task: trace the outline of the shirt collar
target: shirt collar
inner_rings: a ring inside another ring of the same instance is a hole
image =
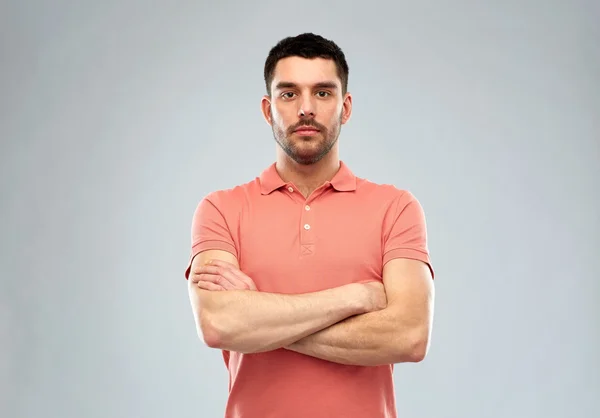
[[[356,177],[349,168],[343,161],[340,161],[340,167],[338,171],[330,181],[325,184],[330,184],[335,190],[343,192],[356,190]],[[286,185],[286,182],[283,181],[276,169],[276,163],[273,163],[260,174],[259,179],[261,191],[263,195],[269,194],[274,191]]]

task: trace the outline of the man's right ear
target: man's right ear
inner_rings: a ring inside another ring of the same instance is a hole
[[[272,120],[271,101],[271,97],[268,95],[264,95],[261,101],[261,110],[264,118],[268,125],[272,126]]]

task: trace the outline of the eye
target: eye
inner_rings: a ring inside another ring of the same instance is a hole
[[[330,93],[326,91],[321,91],[317,92],[317,95],[322,98],[324,98],[330,95]]]
[[[286,99],[291,99],[293,97],[294,93],[292,92],[284,92],[286,93],[282,93],[281,96],[282,97]]]

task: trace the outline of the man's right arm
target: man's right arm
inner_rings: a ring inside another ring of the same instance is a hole
[[[193,259],[188,287],[190,299],[198,334],[209,347],[245,353],[263,352],[285,347],[305,337],[328,327],[351,316],[381,309],[373,296],[374,292],[372,285],[358,284],[351,284],[318,292],[294,295],[278,294],[247,290],[212,291],[200,289],[191,279],[195,272],[210,259],[218,259],[229,262],[239,267],[237,260],[231,253],[220,250],[208,250],[200,253]]]

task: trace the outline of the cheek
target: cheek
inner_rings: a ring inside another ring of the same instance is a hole
[[[289,126],[294,122],[286,112],[273,108],[271,114],[272,124],[282,129],[284,129],[288,126]]]
[[[275,106],[271,106],[271,119],[274,124],[280,125],[282,122],[282,115],[280,111]]]
[[[325,112],[327,120],[331,123],[337,123],[343,112],[343,104],[337,104],[334,106],[330,106],[327,108],[322,110]]]
[[[284,128],[284,124],[282,120],[280,115],[276,114],[272,114],[272,125],[275,129],[279,130],[283,130]]]
[[[341,110],[336,109],[328,113],[327,118],[329,126],[334,126],[338,124],[342,115],[342,110],[340,109]]]

